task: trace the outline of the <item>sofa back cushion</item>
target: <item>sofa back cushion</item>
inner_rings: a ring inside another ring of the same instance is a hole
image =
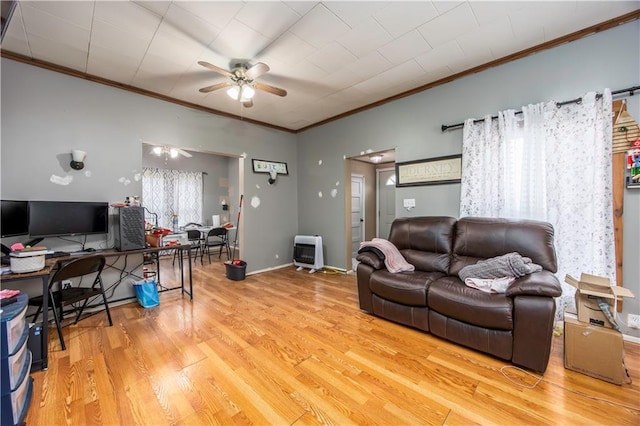
[[[517,252],[523,256],[531,258],[533,262],[552,272],[557,272],[557,263],[554,245],[554,230],[552,225],[546,222],[529,220],[471,217],[460,218],[456,225],[455,241],[449,274],[456,276],[463,267],[475,263],[479,260],[491,258],[513,252]]]
[[[453,240],[455,229],[456,219],[451,217],[415,217],[411,218],[396,218],[391,227],[389,239],[398,249],[408,262],[414,265],[416,270],[429,272],[436,271],[448,273],[450,264],[450,258],[453,246]]]

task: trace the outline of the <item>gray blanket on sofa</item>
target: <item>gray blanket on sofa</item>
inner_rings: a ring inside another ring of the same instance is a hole
[[[473,278],[490,279],[506,277],[520,277],[543,270],[541,266],[532,262],[530,258],[521,256],[518,252],[514,252],[503,255],[479,261],[475,264],[466,266],[461,269],[458,275],[463,282],[468,278]]]

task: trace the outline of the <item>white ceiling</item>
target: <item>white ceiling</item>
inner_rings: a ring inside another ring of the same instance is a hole
[[[22,1],[18,3],[2,43],[3,50],[209,108],[292,130],[297,130],[443,78],[639,9],[640,1],[393,1],[272,1]],[[244,109],[221,89],[204,95],[198,88],[225,81],[225,77],[202,67],[196,62],[205,61],[228,70],[239,60],[266,63],[272,70],[256,80],[288,90],[285,99],[259,90],[252,108]]]

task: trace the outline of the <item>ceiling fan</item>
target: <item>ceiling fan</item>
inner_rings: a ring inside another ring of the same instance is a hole
[[[181,155],[187,158],[191,158],[192,154],[182,149],[168,145],[164,144],[158,144],[153,142],[143,141],[143,143],[147,144],[152,146],[151,153],[160,156],[164,155],[165,161],[169,158],[176,158]]]
[[[230,81],[223,82],[198,89],[203,93],[208,93],[212,91],[228,87],[227,94],[233,99],[241,102],[244,107],[248,108],[253,106],[252,99],[255,93],[255,89],[261,90],[270,93],[283,97],[287,95],[286,90],[263,83],[255,82],[255,79],[268,72],[270,68],[266,64],[259,62],[250,67],[246,64],[237,64],[233,69],[229,71],[204,61],[199,61],[198,64],[222,75],[229,78]]]

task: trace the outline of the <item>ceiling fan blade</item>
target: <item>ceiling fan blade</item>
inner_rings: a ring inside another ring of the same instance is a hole
[[[172,148],[175,149],[180,154],[187,158],[191,158],[192,156],[193,155],[188,152],[179,148]]]
[[[230,82],[222,82],[216,84],[199,89],[200,93],[207,93],[216,90],[226,87],[230,86]]]
[[[248,101],[242,103],[243,107],[246,108],[250,108],[254,106],[252,105],[254,105],[252,100],[248,100]]]
[[[224,76],[229,77],[233,77],[234,75],[229,71],[204,61],[198,61],[198,64],[207,68]]]
[[[262,83],[256,83],[258,82],[254,83],[253,84],[256,89],[258,89],[264,91],[283,97],[287,95],[287,94],[286,90]]]
[[[258,62],[250,68],[245,71],[245,75],[249,80],[253,80],[264,74],[270,70],[270,69],[266,64],[259,62]]]

